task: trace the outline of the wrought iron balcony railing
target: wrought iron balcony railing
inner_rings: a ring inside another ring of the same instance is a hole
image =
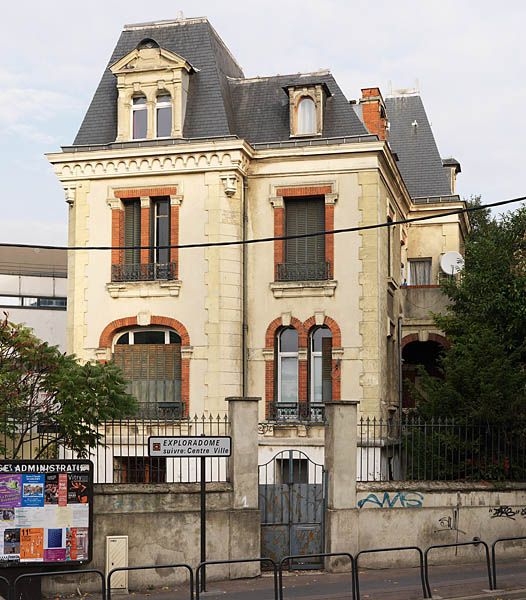
[[[286,402],[275,402],[270,405],[268,419],[269,421],[284,422],[298,422],[321,423],[325,422],[325,412],[323,403],[318,403],[298,402],[294,403]]]
[[[277,281],[319,281],[331,279],[331,262],[317,262],[315,263],[285,263],[277,265]]]
[[[112,265],[112,282],[150,281],[159,280],[172,280],[176,279],[176,262],[167,263],[123,264]]]

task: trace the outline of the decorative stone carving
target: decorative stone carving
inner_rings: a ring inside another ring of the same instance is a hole
[[[234,174],[227,175],[223,175],[220,177],[223,184],[224,190],[226,196],[231,197],[235,195],[237,190],[237,183],[238,177]]]

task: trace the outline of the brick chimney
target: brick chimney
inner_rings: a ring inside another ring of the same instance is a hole
[[[364,124],[371,134],[377,134],[380,140],[386,140],[388,133],[388,123],[385,105],[382,95],[378,87],[362,88],[362,97],[359,102],[362,108],[362,116]]]

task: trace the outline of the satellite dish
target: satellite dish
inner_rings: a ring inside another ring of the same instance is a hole
[[[463,270],[464,266],[464,259],[461,254],[455,251],[449,251],[441,256],[440,261],[440,266],[443,272],[449,275],[454,275],[458,273]]]

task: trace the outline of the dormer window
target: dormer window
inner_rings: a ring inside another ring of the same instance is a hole
[[[329,89],[325,83],[318,83],[309,85],[295,86],[289,86],[283,89],[289,94],[290,134],[291,137],[310,136],[320,136],[323,134],[325,106],[327,98],[331,96]]]
[[[143,95],[139,95],[132,98],[132,123],[133,139],[145,139],[147,136],[147,108],[146,97]]]
[[[157,96],[156,107],[156,137],[170,137],[172,132],[172,103],[170,94],[166,93],[162,93]]]
[[[145,39],[139,43],[137,47],[110,66],[111,72],[116,76],[118,93],[117,106],[118,127],[116,141],[123,142],[134,140],[165,138],[181,138],[183,134],[190,75],[196,70],[184,58],[160,46],[155,40]]]
[[[316,132],[316,106],[314,100],[309,97],[302,97],[298,104],[297,115],[297,134],[302,135],[312,134],[313,136]]]

